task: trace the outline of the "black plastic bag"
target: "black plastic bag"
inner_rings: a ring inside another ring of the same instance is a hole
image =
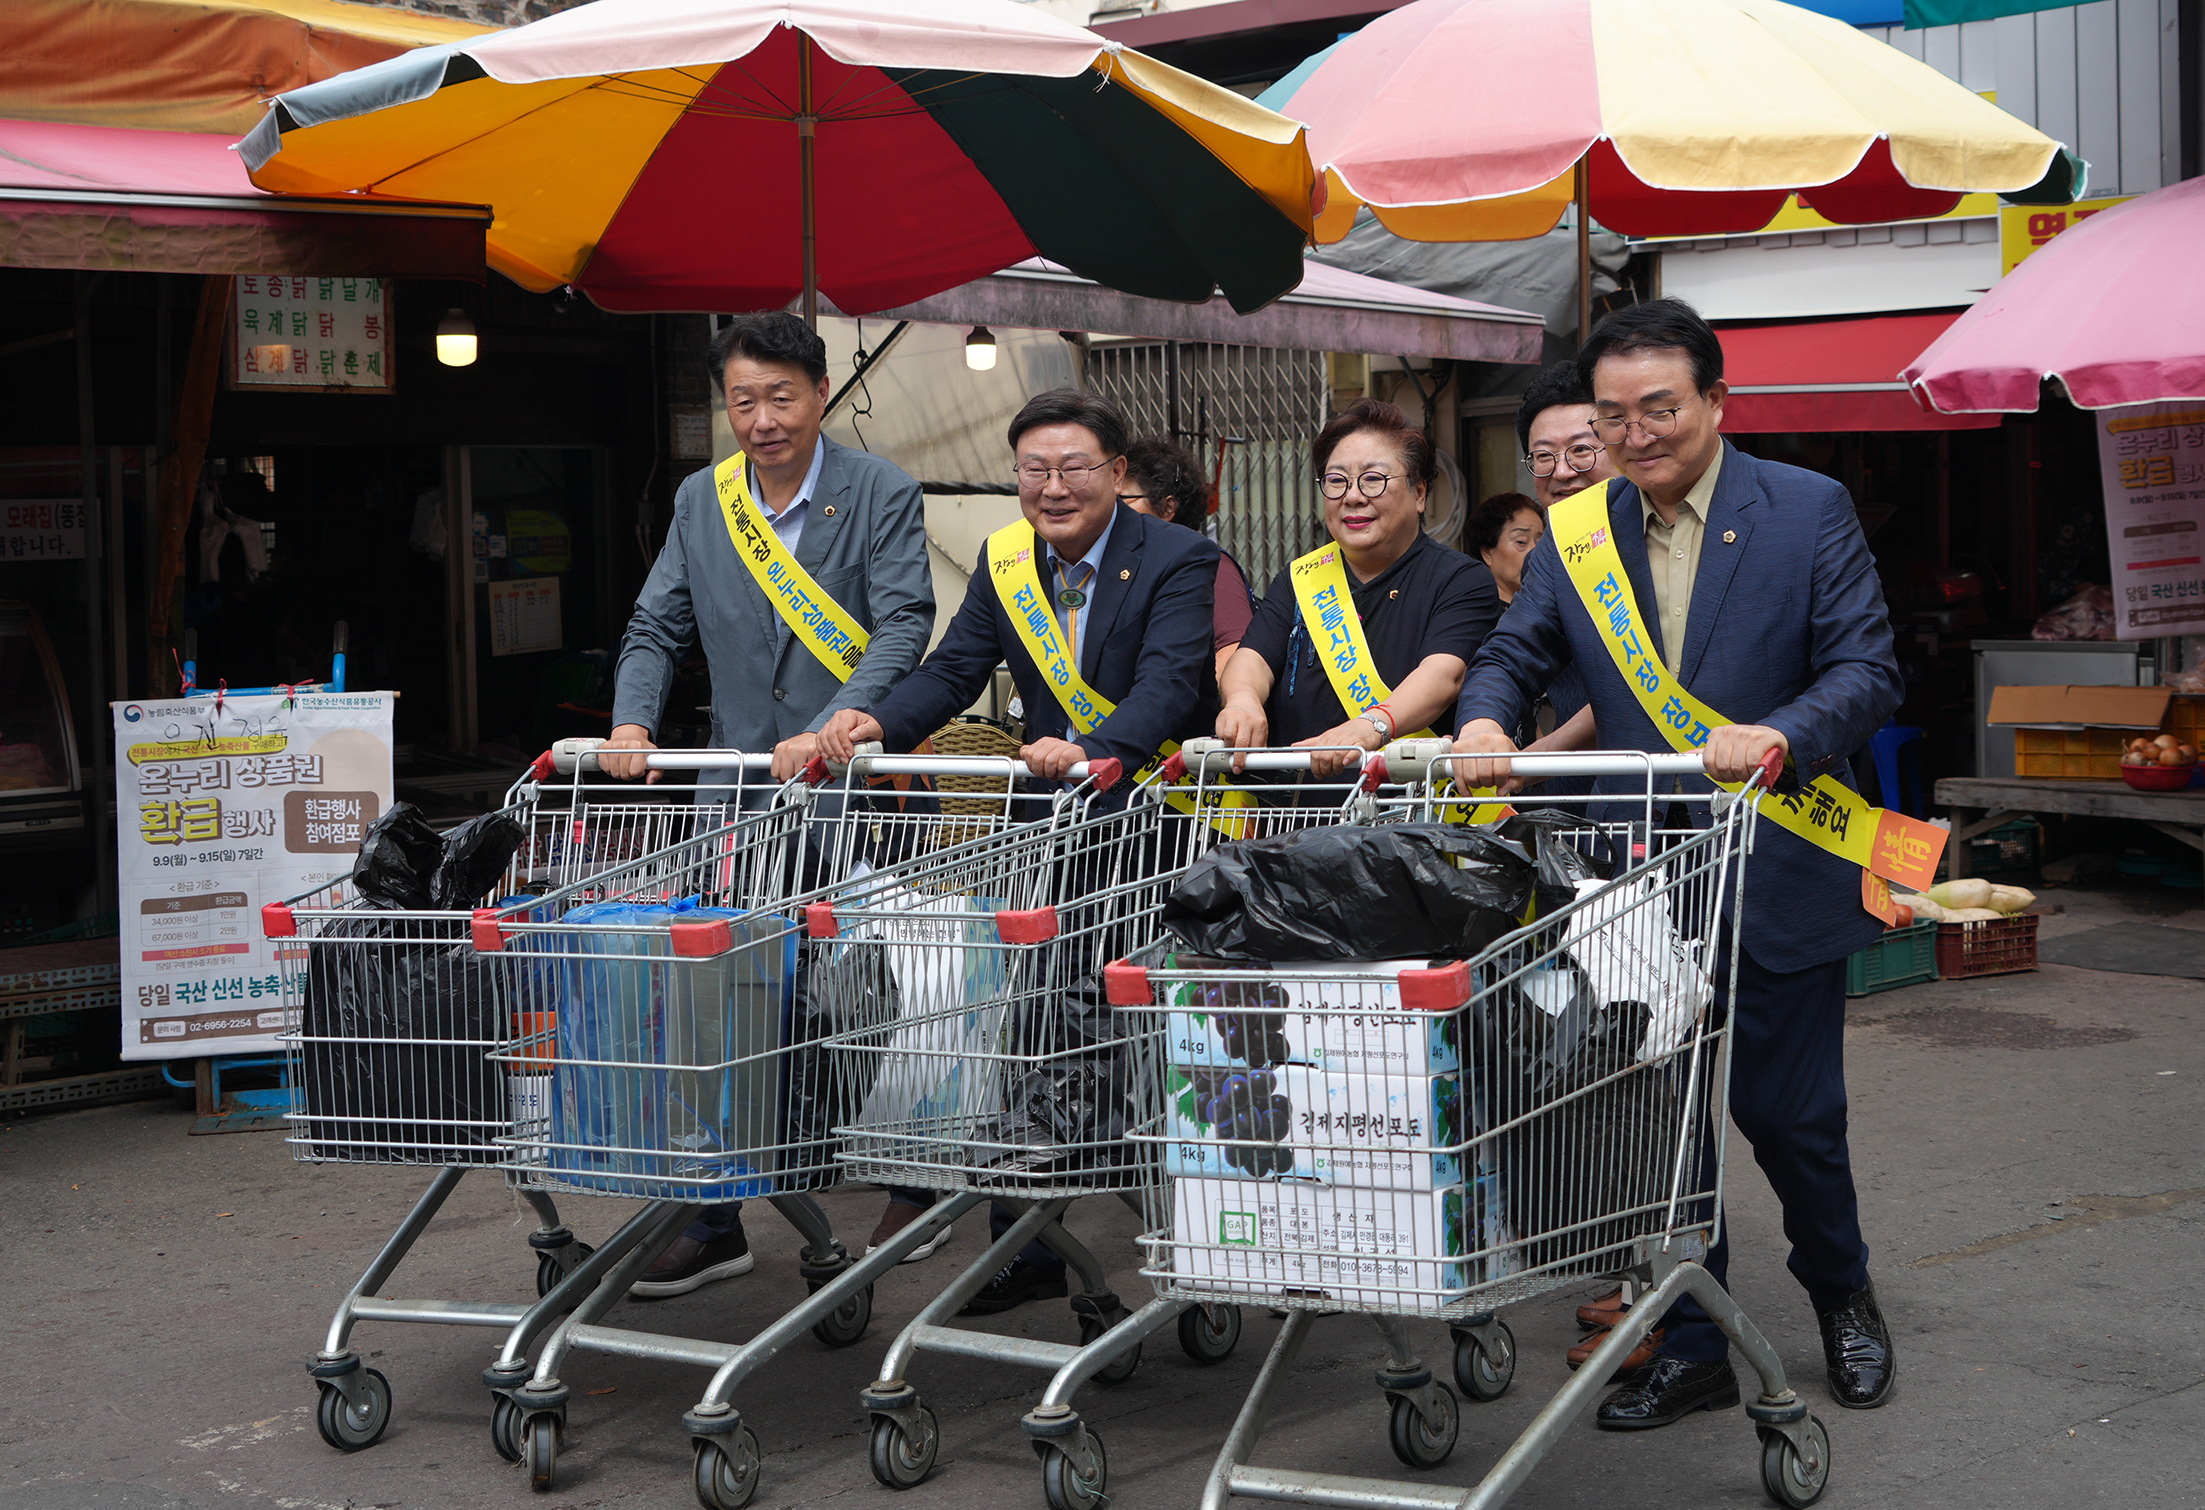
[[[443,854],[443,840],[412,804],[400,801],[395,803],[369,826],[358,853],[351,878],[356,893],[376,906],[395,910],[424,911],[435,908],[432,882]]]
[[[1190,866],[1162,908],[1162,922],[1191,949],[1205,955],[1248,960],[1451,958],[1469,956],[1516,927],[1538,892],[1556,893],[1567,864],[1559,853],[1545,863],[1554,880],[1542,886],[1542,858],[1549,849],[1572,849],[1554,836],[1559,824],[1519,816],[1476,827],[1442,824],[1334,825],[1219,846]],[[1573,863],[1591,866],[1580,853]]]
[[[469,909],[489,896],[512,860],[525,834],[519,822],[504,813],[494,811],[466,821],[443,834],[429,889],[435,909],[452,911]]]
[[[792,1174],[776,1186],[785,1192],[831,1184],[836,1176],[834,1128],[853,1123],[878,1075],[885,1048],[901,1011],[901,999],[887,950],[870,947],[836,949],[831,943],[822,951],[801,950],[793,994],[788,1042],[795,1046],[786,1091],[785,1123],[790,1151],[784,1163],[787,1170],[821,1170],[815,1179]]]
[[[1636,1000],[1600,1004],[1576,969],[1564,965],[1479,991],[1472,1008],[1469,1061],[1478,1131],[1508,1128],[1487,1144],[1486,1160],[1499,1177],[1502,1208],[1513,1236],[1523,1241],[1521,1268],[1586,1258],[1590,1272],[1615,1266],[1594,1260],[1664,1226],[1662,1211],[1622,1214],[1665,1199],[1678,1138],[1681,1101],[1668,1063],[1638,1064],[1636,1057],[1650,1021],[1650,1008]],[[1516,962],[1503,960],[1494,973],[1505,974]],[[1544,986],[1547,1001],[1534,1000],[1532,991]]]
[[[512,1116],[504,1065],[484,1058],[507,1035],[508,1009],[502,980],[473,946],[463,922],[427,923],[386,919],[366,910],[336,923],[309,949],[300,1104],[308,1117],[313,1156],[353,1161],[458,1164],[496,1163],[505,1153],[494,1141],[507,1133]]]

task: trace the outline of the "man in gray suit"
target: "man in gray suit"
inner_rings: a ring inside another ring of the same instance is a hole
[[[841,446],[820,434],[829,395],[825,343],[795,315],[776,312],[738,317],[713,335],[709,369],[742,452],[684,480],[676,494],[673,520],[624,637],[617,671],[612,736],[601,749],[603,768],[619,780],[642,776],[675,671],[694,643],[703,645],[712,683],[712,748],[773,753],[773,777],[785,782],[817,754],[818,731],[836,711],[874,706],[917,665],[928,643],[935,615],[920,486],[891,462]],[[645,1299],[675,1295],[749,1271],[753,1263],[737,1205],[712,1207],[647,1270],[632,1292]],[[707,771],[699,777],[699,799],[715,800],[732,773]]]

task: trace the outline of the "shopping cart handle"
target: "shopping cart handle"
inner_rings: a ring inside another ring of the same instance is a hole
[[[586,737],[559,739],[530,769],[540,779],[545,774],[573,775],[583,767],[585,759],[607,742],[604,738]]]
[[[884,755],[881,743],[870,741],[854,746],[852,759],[845,768],[829,760],[824,767],[838,778],[846,772],[862,779],[878,776],[953,776],[979,773],[998,774],[1024,780],[1034,774],[1024,762],[999,756]],[[1114,757],[1076,763],[1065,773],[1065,780],[1092,782],[1098,792],[1107,792],[1122,778],[1123,764]]]
[[[1785,751],[1772,748],[1764,757],[1756,770],[1755,781],[1747,783],[1749,787],[1756,784],[1769,791],[1796,791],[1799,784],[1795,773],[1787,771]]]
[[[740,768],[747,772],[769,771],[773,757],[770,753],[760,754],[734,750],[678,750],[654,749],[624,752],[642,755],[648,771],[701,771]],[[560,776],[602,770],[601,753],[608,740],[592,737],[577,737],[559,740],[537,763],[539,768],[547,758]]]

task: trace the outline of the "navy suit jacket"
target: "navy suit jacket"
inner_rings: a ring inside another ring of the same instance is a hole
[[[1821,474],[1746,456],[1728,443],[1708,514],[1681,655],[1662,645],[1644,535],[1644,507],[1636,487],[1619,481],[1610,490],[1610,526],[1648,637],[1684,686],[1730,722],[1766,725],[1785,734],[1801,781],[1825,774],[1853,788],[1850,760],[1898,708],[1904,691],[1875,565],[1846,488]],[[1577,667],[1594,710],[1603,749],[1671,750],[1619,672],[1560,562],[1558,536],[1549,532],[1526,561],[1522,586],[1466,675],[1457,726],[1485,717],[1513,730],[1538,693],[1565,666]],[[1744,947],[1764,969],[1790,973],[1844,957],[1874,940],[1883,926],[1861,907],[1858,868],[1765,821],[1746,865]],[[1631,784],[1603,778],[1599,789],[1623,791]],[[1687,790],[1709,790],[1705,778],[1686,778]],[[1705,805],[1693,804],[1695,822],[1707,822]]]
[[[1090,735],[1077,733],[1001,606],[984,550],[961,605],[939,646],[873,710],[890,751],[908,751],[979,698],[998,664],[1007,662],[1022,701],[1027,739],[1054,737],[1080,744],[1091,759],[1116,758],[1128,777],[1154,757],[1165,742],[1213,732],[1217,709],[1213,650],[1213,605],[1219,546],[1195,531],[1135,512],[1118,504],[1078,654],[1081,678],[1117,706]]]

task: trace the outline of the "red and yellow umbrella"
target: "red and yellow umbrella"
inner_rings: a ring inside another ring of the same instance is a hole
[[[241,147],[255,182],[270,190],[320,194],[353,192],[490,205],[490,264],[532,290],[571,284],[614,311],[774,308],[822,293],[849,314],[909,303],[1039,254],[1114,289],[1191,302],[1222,292],[1238,310],[1253,310],[1296,286],[1310,225],[1314,176],[1296,123],[1012,0],[599,0],[509,32],[413,53],[281,96]]]

